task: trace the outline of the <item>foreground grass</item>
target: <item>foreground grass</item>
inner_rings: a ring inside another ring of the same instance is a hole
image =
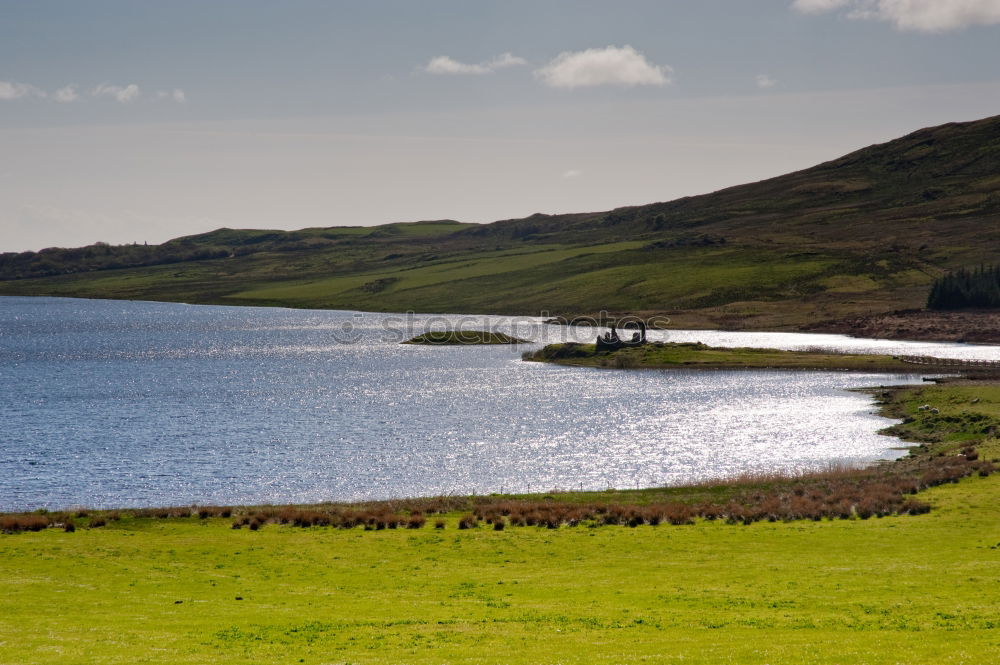
[[[447,515],[445,529],[363,531],[270,525],[256,531],[230,529],[231,519],[125,517],[102,528],[0,535],[0,663],[550,663],[986,663],[1000,647],[1000,476],[993,474],[923,491],[918,497],[934,506],[931,514],[863,520],[759,522],[746,527],[701,521],[689,526],[457,529],[458,514]],[[941,419],[966,412],[1000,416],[1000,386],[969,383],[911,388],[882,395],[888,409],[906,415],[929,443],[924,454],[949,454],[977,439],[980,454],[996,456],[1000,449],[979,418]]]
[[[929,515],[878,520],[758,524],[746,528],[706,522],[697,526],[582,529],[455,530],[362,532],[270,526],[257,532],[229,530],[229,520],[127,521],[74,535],[52,530],[0,538],[0,663],[448,663],[631,663],[635,662],[738,663],[983,663],[1000,647],[1000,627],[995,610],[1000,600],[1000,483],[994,475],[926,493],[937,509]]]

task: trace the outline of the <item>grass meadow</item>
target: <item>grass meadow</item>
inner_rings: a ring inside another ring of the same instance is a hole
[[[757,523],[746,527],[706,521],[690,526],[591,528],[458,529],[452,516],[444,529],[363,531],[269,525],[259,531],[233,530],[226,519],[121,520],[102,528],[66,533],[55,529],[0,537],[0,662],[7,664],[62,663],[620,663],[987,663],[1000,648],[1000,478],[996,475],[932,489],[921,496],[936,508],[930,514],[865,520]]]

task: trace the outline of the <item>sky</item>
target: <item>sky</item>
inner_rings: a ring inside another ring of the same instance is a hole
[[[94,243],[153,243],[223,227],[289,229],[443,219],[484,222],[544,213],[595,211],[668,200],[788,173],[931,125],[1000,115],[1000,0],[366,0],[362,2],[303,0],[88,0],[0,0],[0,252]]]

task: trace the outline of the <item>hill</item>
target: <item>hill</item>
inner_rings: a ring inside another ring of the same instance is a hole
[[[678,325],[734,328],[791,328],[924,306],[931,281],[948,270],[1000,260],[1000,117],[923,129],[888,143],[875,145],[806,170],[705,195],[605,212],[534,216],[479,225],[448,220],[367,227],[312,228],[294,232],[222,229],[149,247],[107,245],[0,255],[0,294],[120,298],[212,303],[394,311],[575,314],[601,311],[666,312]]]

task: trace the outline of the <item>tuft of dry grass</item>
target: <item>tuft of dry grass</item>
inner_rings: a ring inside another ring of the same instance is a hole
[[[836,468],[825,471],[791,476],[777,474],[747,476],[727,482],[733,487],[743,488],[726,501],[706,502],[695,505],[679,501],[639,505],[590,503],[586,504],[561,503],[545,500],[486,500],[476,504],[472,516],[494,525],[505,520],[511,527],[540,526],[555,528],[589,523],[595,525],[623,525],[634,528],[644,525],[690,525],[697,519],[723,520],[727,523],[748,525],[760,521],[778,521],[868,518],[892,515],[915,515],[929,512],[930,506],[909,497],[919,491],[945,483],[952,483],[975,473],[985,476],[996,470],[991,462],[981,461],[970,446],[960,454],[925,458],[917,462],[882,466],[866,469]],[[466,515],[459,528],[470,528],[475,524]]]
[[[514,498],[499,496],[442,497],[352,504],[322,504],[311,506],[264,506],[240,508],[213,506],[148,508],[123,511],[133,518],[232,518],[232,528],[258,530],[267,524],[348,529],[361,527],[366,530],[421,529],[428,523],[427,515],[461,512],[458,529],[473,529],[482,521],[499,531],[512,527],[542,527],[555,530],[561,527],[621,525],[630,527],[692,524],[697,520],[719,520],[731,524],[804,520],[881,518],[890,515],[918,515],[930,511],[930,506],[913,498],[919,491],[974,475],[989,476],[997,469],[995,462],[982,459],[974,444],[966,444],[959,450],[952,449],[867,468],[838,467],[815,473],[747,475],[725,481],[713,481],[693,488],[727,488],[713,499],[706,490],[646,504],[634,502],[606,503],[595,497],[588,503],[559,502],[553,495],[540,498]],[[88,528],[98,528],[123,518],[123,512],[77,509],[71,513],[36,512],[0,515],[0,532],[38,531],[52,527],[75,531],[74,517],[89,516]],[[445,529],[445,519],[434,520],[435,529]]]

